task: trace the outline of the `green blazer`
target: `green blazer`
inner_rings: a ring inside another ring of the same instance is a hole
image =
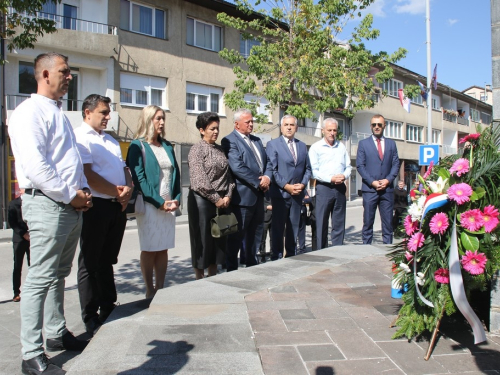
[[[128,151],[127,160],[127,164],[130,169],[135,188],[137,188],[142,192],[144,200],[152,204],[157,208],[161,207],[165,201],[159,194],[160,182],[160,167],[154,154],[149,144],[142,139],[132,141]],[[181,202],[181,193],[180,172],[171,143],[161,138],[162,145],[170,159],[173,166],[173,170],[171,184],[170,188],[172,199]],[[144,164],[141,142],[144,147],[145,159],[146,159]]]

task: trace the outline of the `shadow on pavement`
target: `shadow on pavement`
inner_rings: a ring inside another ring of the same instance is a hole
[[[139,367],[121,372],[117,375],[144,374],[158,374],[160,370],[162,375],[174,374],[184,367],[189,360],[189,356],[188,354],[195,346],[184,341],[171,342],[167,341],[154,340],[147,344],[154,347],[147,353],[151,358]]]

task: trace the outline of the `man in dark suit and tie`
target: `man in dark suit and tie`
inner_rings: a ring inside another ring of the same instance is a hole
[[[302,202],[305,194],[304,190],[311,176],[311,167],[305,143],[294,138],[297,128],[297,119],[291,115],[285,115],[281,121],[281,130],[282,136],[271,141],[267,145],[267,153],[272,174],[272,182],[270,188],[271,199],[274,212],[272,231],[272,251],[271,260],[276,260],[283,257],[283,233],[286,228],[285,241],[286,257],[294,256],[296,252],[296,245],[299,227]]]
[[[357,170],[362,178],[363,209],[364,207],[362,236],[364,244],[371,244],[373,237],[373,225],[377,206],[379,210],[382,224],[383,244],[391,244],[393,239],[392,215],[394,204],[393,192],[394,192],[393,182],[398,174],[400,164],[396,145],[394,141],[383,136],[385,126],[385,118],[381,115],[374,115],[371,120],[372,136],[359,142],[357,153]]]
[[[264,220],[264,193],[268,190],[271,179],[271,173],[267,168],[267,156],[260,138],[251,135],[253,128],[253,115],[249,109],[240,109],[234,115],[234,131],[222,139],[221,145],[227,156],[229,165],[236,183],[236,188],[233,192],[230,208],[237,218],[239,231],[229,236],[226,251],[226,264],[228,272],[238,269],[238,253],[243,239],[246,255],[246,266],[249,267],[258,264],[258,250],[262,239]]]

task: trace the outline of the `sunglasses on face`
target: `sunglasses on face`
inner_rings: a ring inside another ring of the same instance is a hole
[[[381,123],[373,123],[370,125],[374,128],[378,127],[382,128],[383,126],[383,124]]]

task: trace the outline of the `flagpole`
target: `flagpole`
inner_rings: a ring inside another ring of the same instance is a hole
[[[427,144],[431,145],[432,141],[432,85],[431,62],[431,43],[430,20],[430,0],[426,0],[426,23],[427,45],[427,89],[428,93],[427,98],[427,117],[428,121]]]

